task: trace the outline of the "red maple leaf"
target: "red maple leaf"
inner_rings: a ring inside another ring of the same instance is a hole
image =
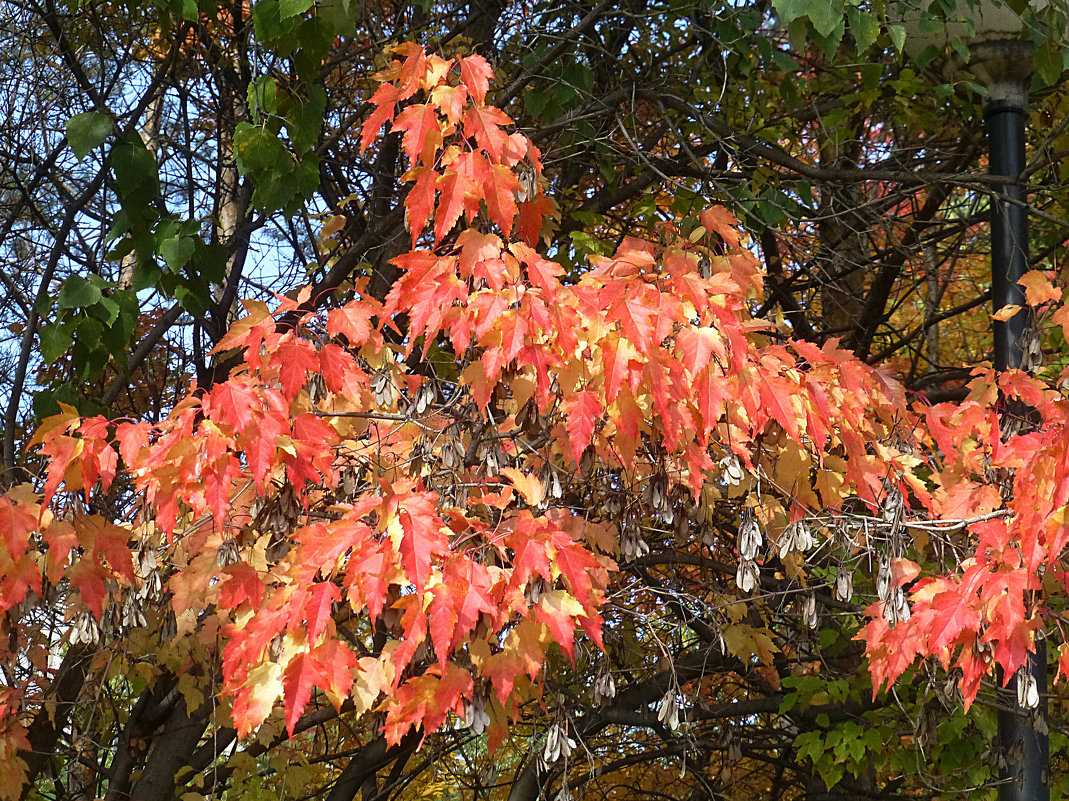
[[[407,195],[404,202],[406,207],[406,219],[409,229],[413,246],[422,232],[434,208],[435,200],[435,191],[440,175],[430,168],[420,168],[415,183]]]
[[[469,176],[457,169],[447,169],[437,180],[437,186],[441,193],[441,197],[435,218],[435,241],[439,242],[453,227],[467,206],[469,194],[474,190],[475,184]]]
[[[426,497],[422,495],[410,495],[405,498],[399,516],[403,531],[399,547],[402,563],[408,576],[418,592],[422,594],[431,571],[431,562],[434,557],[448,553],[448,543],[442,531],[444,524]]]
[[[294,729],[316,685],[323,682],[325,673],[317,657],[307,651],[298,654],[290,660],[285,670],[283,683],[284,691],[283,695],[285,711],[286,729],[290,736],[293,737]]]
[[[465,136],[474,138],[480,148],[495,162],[501,162],[504,149],[508,142],[508,135],[501,126],[509,125],[512,121],[506,114],[499,109],[492,107],[478,105],[470,107],[465,110],[463,123]]]
[[[308,593],[306,602],[304,605],[303,614],[307,621],[307,637],[310,644],[316,643],[323,632],[332,616],[333,604],[341,600],[340,590],[332,581],[317,582]]]
[[[403,131],[402,146],[413,168],[417,163],[417,159],[427,166],[433,164],[436,154],[442,143],[442,135],[436,110],[432,104],[414,104],[409,106],[397,116],[392,126],[394,131]]]
[[[493,71],[486,59],[481,56],[475,55],[459,58],[461,77],[461,81],[471,95],[475,103],[480,104],[484,103],[490,80],[493,78]]]
[[[519,180],[511,169],[499,164],[490,164],[484,157],[476,156],[475,163],[478,174],[478,184],[482,190],[489,217],[507,236],[510,234],[517,211],[515,199],[516,193],[520,188]]]
[[[603,411],[603,406],[597,394],[591,390],[582,390],[567,398],[561,405],[569,437],[574,460],[578,464],[583,452],[591,443],[596,424]]]
[[[223,571],[227,576],[220,589],[219,602],[220,606],[227,609],[235,609],[243,603],[247,603],[254,609],[259,607],[264,596],[265,588],[258,572],[252,565],[244,562],[238,562],[224,567]]]

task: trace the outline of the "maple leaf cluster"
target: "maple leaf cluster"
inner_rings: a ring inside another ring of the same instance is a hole
[[[0,609],[13,636],[1,659],[14,664],[29,630],[19,617],[34,598],[54,599],[71,623],[58,637],[107,647],[151,617],[165,636],[219,644],[225,703],[242,737],[277,712],[292,735],[313,695],[380,715],[391,744],[413,729],[429,733],[474,704],[490,711],[492,742],[504,735],[510,708],[533,696],[550,646],[574,659],[577,630],[600,648],[603,603],[625,531],[637,519],[663,513],[669,493],[728,498],[747,475],[767,487],[754,493],[764,526],[783,539],[793,524],[857,498],[876,511],[898,498],[900,515],[923,514],[926,520],[993,514],[970,524],[979,546],[959,577],[927,577],[911,590],[912,617],[892,625],[881,600],[865,633],[876,685],[893,680],[918,656],[957,657],[968,698],[992,660],[1010,672],[1020,665],[1041,619],[1032,598],[1045,568],[1054,571],[1066,539],[1065,401],[1037,380],[1014,374],[999,378],[1000,390],[1040,411],[1043,425],[1003,440],[998,433],[995,381],[981,379],[967,402],[911,411],[894,382],[837,347],[792,340],[750,314],[764,280],[730,213],[714,207],[683,227],[667,222],[652,241],[631,238],[576,277],[536,250],[552,205],[543,191],[539,151],[487,99],[492,71],[478,55],[446,60],[407,44],[380,76],[361,144],[372,148],[384,125],[401,135],[412,185],[405,202],[413,249],[394,260],[401,274],[381,304],[357,285],[326,314],[309,310],[307,293],[272,307],[254,301],[218,346],[241,359],[226,381],[192,392],[159,423],[80,417],[70,408],[44,422],[35,440],[48,465],[40,493],[20,486],[0,498]],[[24,748],[19,705],[40,704],[33,675],[5,690],[2,749]],[[122,520],[92,511],[100,496],[124,499]],[[900,559],[890,585],[900,590],[918,571]],[[1014,476],[1010,500],[989,477],[994,469]]]

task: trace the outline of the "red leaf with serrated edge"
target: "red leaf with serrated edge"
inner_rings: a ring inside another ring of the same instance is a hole
[[[476,55],[459,58],[461,76],[461,80],[476,104],[484,104],[490,81],[493,77],[493,72],[488,62],[482,56]]]
[[[291,399],[295,397],[306,381],[308,372],[315,372],[319,366],[319,358],[313,346],[306,340],[291,339],[280,344],[272,358],[272,362],[278,365],[279,373],[279,378],[284,395]]]
[[[506,114],[497,108],[479,105],[467,108],[464,114],[464,132],[466,136],[474,138],[480,148],[495,162],[501,162],[503,151],[508,142],[508,134],[501,126],[510,125],[512,121]]]
[[[382,84],[371,97],[371,102],[376,108],[362,126],[361,143],[361,152],[365,151],[376,139],[384,124],[393,121],[396,109],[395,102],[399,99],[400,91],[393,84]]]
[[[247,429],[244,436],[244,449],[250,472],[259,492],[263,492],[274,467],[279,454],[277,444],[278,437],[289,433],[285,420],[281,414],[272,411],[263,413],[257,417]]]
[[[314,584],[308,595],[307,601],[304,607],[304,615],[307,621],[307,634],[309,644],[315,644],[326,628],[328,622],[332,616],[333,604],[341,600],[340,589],[332,582],[321,582]]]
[[[593,578],[596,573],[607,577],[605,570],[591,552],[564,532],[559,532],[553,540],[556,551],[553,557],[553,563],[563,576],[572,595],[584,608],[585,613],[593,612],[596,602],[593,590],[594,586]]]
[[[432,599],[428,609],[429,631],[439,666],[443,668],[452,655],[454,644],[454,634],[458,626],[458,617],[457,610],[466,592],[465,586],[444,581],[434,586]]]
[[[405,57],[400,69],[396,82],[400,91],[398,100],[404,100],[412,96],[420,89],[426,74],[427,57],[425,51],[417,42],[404,42],[392,48],[393,52]]]
[[[504,467],[500,469],[501,475],[508,477],[512,484],[523,497],[526,503],[533,507],[537,507],[542,502],[545,492],[545,488],[538,476],[524,472],[518,469],[510,467]]]
[[[70,580],[72,585],[78,592],[90,611],[97,620],[102,619],[104,602],[106,594],[104,581],[108,578],[107,571],[100,565],[87,559],[83,558],[74,562],[70,572]]]
[[[334,637],[324,641],[311,652],[321,667],[321,674],[319,678],[319,686],[326,694],[337,711],[349,695],[354,681],[353,672],[357,670],[358,662],[356,656],[350,648]]]
[[[430,168],[423,168],[419,173],[414,184],[405,199],[406,217],[409,228],[413,247],[421,234],[434,208],[437,182],[440,176]]]
[[[442,135],[435,107],[429,104],[414,104],[406,108],[397,117],[393,123],[392,130],[403,132],[402,145],[411,165],[415,167],[420,161],[428,167],[434,163],[436,155],[442,143]]]
[[[601,350],[605,384],[605,394],[606,402],[611,403],[615,400],[624,382],[632,376],[633,372],[631,365],[631,349],[618,335],[610,334],[604,338],[598,343]]]
[[[475,630],[481,615],[485,614],[493,620],[497,615],[497,606],[490,593],[492,582],[486,567],[467,558],[455,557],[444,568],[442,582],[433,588],[433,595],[428,611],[431,638],[439,663],[443,668],[455,648],[464,638]]]
[[[329,392],[337,395],[348,389],[349,385],[347,379],[357,365],[351,355],[338,345],[331,343],[323,346],[319,352],[320,367],[319,371]]]
[[[327,322],[327,331],[332,336],[344,335],[352,346],[359,347],[368,341],[373,329],[370,323],[371,318],[376,312],[372,305],[359,301],[354,301],[340,308],[329,310]]]
[[[740,242],[739,229],[739,223],[727,209],[721,206],[716,206],[700,213],[699,218],[702,224],[708,231],[716,233],[722,237],[729,248],[734,249],[738,247]]]
[[[574,634],[577,618],[582,614],[583,608],[574,598],[559,590],[553,590],[542,594],[538,604],[534,609],[535,619],[547,626],[551,635],[571,662],[574,664]]]
[[[30,536],[37,526],[37,516],[29,509],[0,494],[0,538],[12,559],[18,559],[25,551],[30,542]]]
[[[227,577],[222,584],[219,597],[219,605],[226,609],[235,609],[243,603],[247,603],[254,609],[259,607],[264,596],[265,588],[258,572],[251,564],[239,562],[227,566],[222,570]]]
[[[798,417],[792,405],[791,398],[795,393],[795,388],[786,382],[775,378],[770,378],[761,382],[760,390],[763,407],[767,414],[783,428],[791,439],[797,442],[800,437],[800,429]]]
[[[537,526],[529,511],[523,511],[518,517],[515,531],[506,537],[505,543],[515,552],[512,561],[513,567],[510,584],[515,587],[525,587],[530,578],[535,575],[549,577],[551,573],[550,561],[546,548],[544,529],[544,521],[538,521]]]
[[[500,702],[504,705],[512,692],[517,677],[525,674],[533,678],[540,672],[545,656],[541,641],[541,625],[530,619],[525,619],[510,633],[501,652],[492,654],[484,660],[478,672],[489,679]]]
[[[437,186],[441,193],[441,197],[435,217],[435,239],[436,243],[442,240],[453,227],[464,211],[467,204],[469,195],[475,190],[475,184],[468,175],[462,173],[455,169],[446,169],[437,182]]]
[[[532,200],[528,200],[519,204],[519,217],[517,227],[517,232],[522,241],[531,247],[536,247],[539,243],[546,221],[558,216],[558,208],[552,200],[539,190],[537,196]]]
[[[654,328],[651,320],[652,312],[640,302],[630,299],[622,299],[612,307],[611,312],[619,322],[621,331],[636,347],[641,353],[648,355],[658,343],[654,341]]]
[[[403,532],[399,548],[401,557],[406,573],[418,592],[422,594],[431,571],[432,557],[448,553],[448,543],[442,532],[442,522],[430,505],[424,501],[418,505],[409,501],[399,514]]]
[[[254,409],[261,405],[253,389],[243,381],[229,380],[215,385],[203,403],[205,416],[213,420],[227,424],[237,433],[242,433],[252,420]]]
[[[396,557],[386,543],[380,543],[369,540],[360,544],[354,551],[348,562],[346,574],[346,586],[348,590],[348,599],[355,610],[366,606],[372,622],[376,621],[384,608],[388,587],[398,579],[397,572]]]
[[[456,245],[460,250],[460,257],[458,263],[460,276],[466,279],[476,276],[479,265],[489,261],[496,263],[501,263],[502,249],[502,239],[494,234],[481,232],[475,229],[470,228],[462,231],[457,235]]]
[[[298,654],[289,661],[284,672],[283,693],[287,733],[292,737],[297,723],[307,704],[316,685],[324,682],[325,673],[317,658],[310,653],[304,652]]]
[[[583,452],[591,443],[596,424],[603,411],[602,404],[596,393],[590,390],[582,390],[569,397],[561,404],[563,414],[571,445],[573,459],[578,464]]]
[[[394,608],[402,611],[401,623],[403,640],[393,653],[393,660],[397,675],[401,675],[410,663],[420,645],[426,640],[428,633],[428,623],[427,616],[422,607],[422,593],[403,596],[394,604]]]
[[[436,104],[451,125],[457,124],[461,119],[468,95],[466,87],[462,85],[458,86],[440,85],[433,89],[431,93],[431,101]]]
[[[477,156],[474,161],[478,176],[478,184],[482,192],[489,217],[507,236],[511,231],[517,211],[515,196],[520,187],[518,179],[510,169],[498,164],[490,164],[483,156]]]
[[[137,465],[149,443],[148,430],[143,424],[125,422],[119,424],[116,429],[115,438],[119,445],[119,453],[126,467],[133,467]]]
[[[718,331],[713,327],[688,328],[681,330],[676,343],[680,353],[681,362],[692,377],[697,375],[708,363],[712,355],[723,349],[722,340]]]
[[[42,453],[49,457],[48,472],[43,491],[42,506],[47,506],[51,501],[60,484],[64,479],[71,462],[82,453],[84,445],[82,439],[68,436],[51,437],[41,448]],[[68,491],[81,488],[67,486]]]

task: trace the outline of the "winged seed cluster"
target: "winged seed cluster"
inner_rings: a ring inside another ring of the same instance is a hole
[[[747,593],[753,590],[758,586],[760,579],[758,568],[755,561],[763,541],[763,535],[757,522],[751,515],[745,515],[742,520],[739,528],[737,540],[740,558],[736,579],[739,589]]]

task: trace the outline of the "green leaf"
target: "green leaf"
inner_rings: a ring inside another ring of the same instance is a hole
[[[850,5],[846,11],[851,33],[854,38],[858,55],[865,55],[878,38],[880,31],[879,22],[875,15]]]
[[[1048,40],[1035,52],[1033,61],[1036,74],[1042,83],[1044,87],[1052,87],[1058,82],[1063,71],[1063,48],[1058,46],[1054,40]]]
[[[170,271],[177,273],[188,263],[194,252],[195,246],[194,240],[188,237],[173,237],[160,242],[159,253]]]
[[[888,29],[889,34],[895,47],[896,52],[902,55],[906,36],[906,30],[904,26],[900,25],[890,25]]]
[[[834,0],[810,0],[807,4],[807,15],[816,33],[823,39],[830,37],[843,22],[843,4]]]
[[[102,294],[99,288],[81,276],[73,274],[64,284],[59,293],[58,304],[58,309],[72,309],[89,307],[101,300]]]
[[[264,115],[274,115],[278,113],[277,92],[277,86],[275,80],[268,76],[261,76],[249,85],[248,92],[248,103],[253,121],[259,123]]]
[[[103,322],[105,326],[110,326],[115,322],[119,315],[120,311],[120,304],[113,299],[108,297],[102,297],[99,302],[92,307],[94,314]]]
[[[314,0],[279,0],[278,6],[280,19],[283,20],[302,14],[310,9],[314,4]]]
[[[790,25],[793,21],[808,15],[808,4],[807,0],[774,0],[773,5],[777,14],[778,14],[780,23],[785,26]]]
[[[131,218],[131,223],[137,214],[144,218],[144,213],[156,200],[160,190],[157,164],[154,156],[145,146],[139,135],[135,135],[129,139],[116,143],[111,150],[109,161],[116,178],[116,188],[120,202]]]
[[[70,118],[66,125],[66,133],[68,142],[77,159],[81,161],[90,151],[102,144],[113,129],[113,120],[106,114],[95,111],[91,111],[78,114]]]
[[[70,349],[73,339],[73,328],[67,324],[54,324],[42,328],[39,332],[41,344],[41,356],[47,364],[52,364]]]

